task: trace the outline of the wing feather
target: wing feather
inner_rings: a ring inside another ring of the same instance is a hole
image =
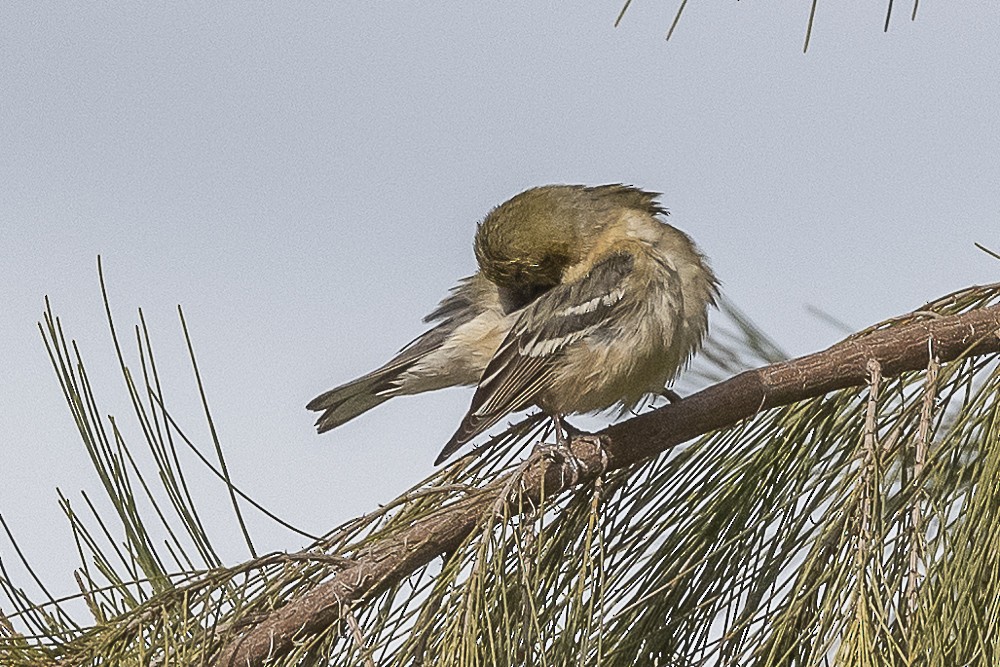
[[[539,394],[549,385],[552,373],[557,369],[564,350],[574,343],[596,333],[608,330],[616,321],[627,293],[626,282],[634,269],[634,256],[626,252],[613,252],[600,261],[583,277],[575,282],[559,285],[542,294],[526,307],[485,369],[468,411],[459,428],[440,454],[436,463],[440,463],[460,447],[510,413],[522,410],[534,404]]]
[[[496,301],[495,287],[478,273],[462,280],[424,321],[439,321],[436,325],[406,345],[391,359],[379,368],[363,376],[321,394],[307,404],[307,409],[322,413],[316,422],[317,430],[321,433],[336,427],[348,421],[399,393],[403,374],[427,356],[440,348],[454,333],[457,328],[471,321],[483,312],[484,305]]]

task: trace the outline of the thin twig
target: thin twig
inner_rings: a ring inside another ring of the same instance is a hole
[[[682,0],[675,15],[666,35],[666,39],[668,42],[671,38],[683,12],[687,3],[687,0]]]
[[[876,490],[876,475],[878,451],[877,420],[879,395],[882,376],[880,363],[873,359],[868,362],[869,378],[869,394],[866,406],[865,428],[860,479],[861,490],[858,555],[862,570],[864,570],[872,540],[871,522],[874,509]],[[864,582],[864,576],[859,581]]]
[[[1000,259],[1000,253],[996,252],[977,242],[973,244],[980,250],[986,253],[996,259]]]
[[[912,481],[916,486],[912,497],[909,548],[909,566],[906,591],[908,613],[912,614],[916,610],[919,584],[919,569],[922,561],[924,548],[923,521],[923,506],[926,494],[923,490],[923,471],[927,456],[936,392],[936,386],[940,364],[930,349],[931,356],[927,369],[917,439],[915,445]],[[929,349],[933,341],[929,339],[928,343]]]
[[[366,667],[376,667],[370,653],[365,647],[365,639],[358,622],[353,612],[348,610],[345,615],[346,621],[352,632],[353,637],[360,653],[363,655]]]
[[[614,23],[614,27],[618,27],[626,11],[631,4],[631,0],[626,0],[623,5]]]
[[[807,28],[803,48],[803,53],[807,53],[813,29],[818,0],[812,0],[807,24]]]

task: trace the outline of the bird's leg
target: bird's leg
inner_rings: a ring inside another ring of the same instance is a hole
[[[555,433],[556,445],[559,448],[564,448],[568,445],[569,437],[568,433],[565,433],[563,427],[562,416],[555,412],[551,417]]]
[[[676,403],[683,399],[678,393],[673,390],[669,388],[664,388],[661,392],[661,396],[665,397],[670,403]]]
[[[569,423],[565,418],[561,418],[560,423],[568,441],[579,436],[589,434],[588,432],[578,428]]]
[[[553,413],[551,417],[555,433],[556,442],[555,446],[543,445],[540,449],[540,454],[557,463],[567,465],[572,471],[572,477],[574,481],[579,478],[582,468],[581,464],[572,451],[570,444],[573,437],[580,434],[579,430],[564,421],[561,414]]]

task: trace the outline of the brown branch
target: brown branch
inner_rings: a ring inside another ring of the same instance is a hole
[[[600,431],[598,438],[578,437],[570,444],[584,473],[573,478],[567,466],[552,465],[536,453],[518,472],[522,482],[517,485],[508,472],[478,492],[420,520],[401,533],[378,543],[330,579],[270,614],[220,651],[217,664],[233,667],[258,666],[267,659],[286,654],[297,640],[309,638],[342,621],[350,607],[372,599],[438,556],[456,549],[513,487],[520,486],[525,497],[537,499],[544,485],[546,495],[594,479],[605,470],[629,466],[712,430],[729,426],[767,409],[817,397],[834,390],[865,385],[870,360],[879,362],[884,378],[926,368],[931,353],[943,363],[964,355],[980,355],[1000,352],[1000,305],[951,316],[921,319],[853,337],[822,352],[742,373],[680,401]]]

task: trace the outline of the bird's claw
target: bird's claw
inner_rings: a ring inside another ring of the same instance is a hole
[[[586,466],[576,457],[571,448],[569,439],[559,439],[556,444],[541,444],[536,447],[539,456],[559,466],[562,477],[561,482],[563,486],[573,486],[579,480],[582,471],[586,472]],[[566,477],[567,469],[570,474],[568,485]]]
[[[563,439],[554,444],[543,443],[536,446],[535,450],[539,456],[559,466],[563,476],[561,480],[563,486],[574,486],[582,477],[599,476],[608,468],[609,460],[602,437],[588,434]],[[584,459],[577,455],[574,451],[573,444],[582,445],[588,445],[596,448],[601,460],[599,468],[595,475]],[[567,476],[569,481],[567,485]]]

